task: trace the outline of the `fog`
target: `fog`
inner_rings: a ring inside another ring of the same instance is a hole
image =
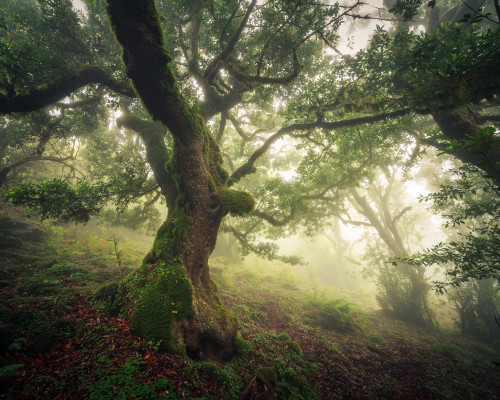
[[[499,8],[495,2],[441,0],[435,1],[195,0],[70,0],[6,0],[0,8],[0,358],[0,398],[19,399],[293,399],[422,399],[499,398],[500,308],[500,171]]]

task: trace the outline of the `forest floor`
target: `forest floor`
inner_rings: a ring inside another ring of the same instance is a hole
[[[0,358],[0,398],[9,399],[291,399],[500,399],[500,370],[492,361],[500,361],[499,351],[450,330],[429,331],[391,318],[379,312],[366,313],[357,306],[319,294],[302,290],[291,280],[285,282],[272,275],[261,275],[244,266],[228,267],[215,259],[212,273],[220,288],[221,299],[237,316],[240,326],[239,353],[231,362],[222,364],[196,361],[158,353],[156,345],[133,334],[127,320],[99,315],[89,301],[97,286],[117,277],[116,267],[109,267],[110,257],[100,257],[98,245],[84,250],[60,252],[62,247],[68,249],[76,243],[60,243],[56,253],[50,250],[51,246],[0,248],[0,335],[2,351]]]

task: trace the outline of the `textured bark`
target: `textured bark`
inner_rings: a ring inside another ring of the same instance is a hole
[[[232,356],[232,343],[237,331],[236,320],[221,303],[209,274],[208,259],[215,246],[218,230],[223,217],[230,211],[221,202],[221,194],[229,175],[221,168],[222,160],[219,147],[206,131],[203,118],[185,101],[177,86],[173,70],[168,64],[172,59],[163,46],[163,35],[153,0],[108,0],[107,9],[113,30],[119,43],[123,48],[123,60],[129,77],[132,81],[135,91],[154,120],[161,121],[173,137],[174,144],[166,169],[169,177],[168,190],[174,193],[175,201],[170,201],[168,218],[158,232],[152,251],[138,274],[142,279],[130,278],[127,288],[132,294],[129,311],[135,328],[140,334],[165,341],[165,349],[185,351],[190,357],[220,360]],[[146,148],[154,146],[156,132],[143,132]],[[176,285],[181,281],[185,287],[184,292],[179,292]],[[191,297],[189,285],[185,285],[184,275],[192,285],[193,291]],[[133,294],[137,288],[145,294]]]

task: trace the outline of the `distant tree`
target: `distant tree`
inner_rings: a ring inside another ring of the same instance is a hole
[[[493,181],[486,178],[474,166],[464,166],[456,170],[449,180],[440,184],[440,190],[422,198],[431,204],[431,209],[444,218],[444,227],[451,231],[449,240],[438,244],[421,252],[413,254],[403,260],[414,265],[426,265],[439,264],[447,266],[446,274],[449,279],[445,282],[435,282],[436,288],[443,292],[448,285],[459,286],[471,280],[479,280],[493,278],[500,282],[500,197],[498,187],[494,185]]]
[[[348,219],[342,218],[344,223],[374,229],[377,239],[371,242],[365,251],[366,264],[365,271],[370,276],[374,276],[378,289],[377,299],[382,308],[391,312],[397,317],[406,320],[425,326],[434,326],[434,318],[428,306],[428,296],[431,286],[425,274],[426,269],[424,264],[402,262],[395,264],[388,263],[388,258],[393,257],[401,258],[411,253],[410,240],[412,245],[418,244],[419,239],[415,232],[408,235],[411,225],[405,215],[413,208],[402,203],[403,192],[397,174],[397,167],[393,167],[392,171],[384,174],[386,182],[372,181],[365,186],[364,193],[354,188],[349,189],[347,198],[349,202],[362,219],[352,219],[350,213],[347,212]]]
[[[462,332],[465,334],[471,335],[484,341],[499,344],[498,339],[498,325],[495,318],[500,311],[500,299],[497,280],[491,279],[480,279],[482,280],[471,279],[460,286],[450,288],[447,293],[447,297],[455,307],[459,318],[457,323]]]

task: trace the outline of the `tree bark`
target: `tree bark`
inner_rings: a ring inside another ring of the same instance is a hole
[[[422,267],[414,266],[404,263],[398,263],[398,268],[403,274],[407,276],[411,283],[411,289],[404,306],[404,313],[400,317],[420,325],[428,325],[432,326],[433,322],[428,310],[427,301],[427,296],[431,287],[425,277],[425,269]],[[352,195],[352,203],[358,211],[364,215],[368,220],[371,226],[374,227],[385,244],[394,257],[403,257],[408,254],[398,231],[391,218],[386,204],[382,203],[380,212],[382,216],[379,218],[368,201],[355,190],[357,189],[352,189],[348,192]]]
[[[467,107],[461,107],[455,109],[433,112],[432,116],[445,136],[451,140],[457,140],[460,144],[464,144],[466,140],[476,136],[482,127],[473,113]],[[485,172],[500,185],[500,146],[496,145],[496,147],[491,149],[485,149],[484,153],[465,151],[453,151],[452,154],[465,163],[471,163]]]
[[[223,217],[229,212],[240,215],[253,211],[254,201],[248,194],[226,188],[228,173],[221,167],[222,157],[218,146],[206,130],[204,120],[184,99],[177,86],[173,70],[169,64],[173,59],[165,49],[157,12],[153,0],[107,0],[107,9],[112,28],[119,43],[123,49],[123,59],[128,76],[132,81],[135,91],[154,120],[161,121],[173,137],[173,147],[166,169],[174,184],[174,195],[170,196],[168,217],[158,232],[151,251],[138,271],[127,279],[124,288],[127,299],[127,311],[133,327],[138,333],[152,340],[160,340],[164,350],[186,352],[190,357],[216,360],[229,359],[232,355],[232,343],[237,331],[236,318],[220,303],[215,284],[210,280],[208,259],[215,246],[218,230]],[[146,148],[150,141],[143,137]]]

